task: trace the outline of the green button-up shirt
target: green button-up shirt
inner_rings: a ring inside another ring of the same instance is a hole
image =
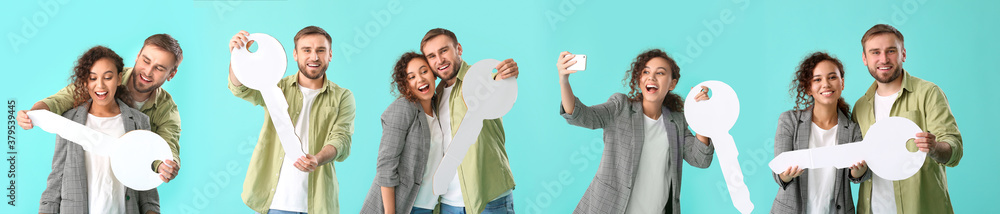
[[[180,164],[179,151],[179,138],[181,130],[181,121],[177,107],[169,93],[158,87],[154,91],[152,96],[141,107],[137,107],[140,111],[148,116],[150,120],[151,131],[162,137],[168,144],[173,155],[174,161]],[[54,94],[40,101],[46,104],[51,112],[59,115],[73,108],[74,99],[73,94],[75,89],[74,85],[71,84]],[[126,84],[132,79],[133,67],[125,67],[120,75],[122,85]],[[156,160],[151,167],[156,172],[160,161]]]
[[[935,135],[937,141],[945,142],[951,145],[952,151],[950,159],[945,163],[939,163],[931,158],[927,158],[918,172],[910,178],[893,182],[897,213],[954,213],[949,197],[945,166],[952,167],[957,166],[963,154],[963,143],[955,119],[952,114],[946,96],[940,88],[933,83],[912,76],[905,70],[902,75],[902,88],[890,111],[890,116],[897,116],[907,118],[919,126],[921,130],[929,132]],[[867,134],[868,129],[875,123],[874,106],[877,84],[873,83],[864,96],[856,102],[852,118],[862,127],[862,133]],[[858,202],[858,213],[871,213],[872,180],[861,183]],[[908,145],[909,149],[915,150],[915,146]]]
[[[337,153],[334,161],[342,162],[349,156],[355,116],[355,100],[350,90],[341,87],[326,79],[309,112],[309,154],[316,154],[326,145],[335,146]],[[245,204],[258,213],[266,213],[271,205],[285,154],[269,114],[265,109],[265,120],[249,165],[243,187],[242,198]],[[308,213],[339,213],[338,192],[335,167],[332,163],[319,165],[313,172],[309,173],[307,195]],[[293,124],[297,121],[302,107],[303,96],[298,84],[297,74],[283,78],[278,84],[284,95],[288,104],[288,112]],[[229,88],[234,95],[256,105],[266,107],[260,91],[248,88],[244,85],[236,86],[229,81]]]
[[[509,190],[513,189],[515,185],[505,149],[505,138],[502,120],[498,119],[483,120],[483,126],[477,141],[471,146],[457,171],[461,187],[466,213],[479,213],[483,211],[487,203]],[[445,87],[443,80],[437,88],[437,94],[444,96],[449,96],[449,104],[451,131],[453,138],[461,123],[468,109],[464,99],[462,89],[464,76],[471,66],[464,61],[457,75],[457,80],[450,94],[446,95],[442,94]]]

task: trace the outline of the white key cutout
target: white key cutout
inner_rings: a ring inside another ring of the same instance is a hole
[[[516,78],[508,78],[498,81],[492,79],[492,70],[501,62],[494,59],[484,59],[472,65],[463,78],[463,98],[468,109],[453,139],[433,176],[433,190],[435,195],[442,195],[446,193],[450,182],[454,177],[458,168],[472,144],[476,142],[483,126],[483,120],[500,118],[510,110],[517,98],[517,87]],[[450,115],[441,115],[441,117],[450,117]],[[438,96],[450,96],[446,94]]]
[[[256,42],[258,48],[256,52],[251,53],[246,48],[236,47],[231,51],[231,64],[234,74],[239,81],[250,88],[260,91],[283,149],[288,157],[300,157],[305,155],[300,138],[295,135],[294,127],[288,114],[288,105],[283,93],[277,84],[285,73],[287,61],[284,49],[276,39],[266,34],[260,33],[254,33],[247,36],[247,40]]]
[[[908,178],[912,176],[921,168],[926,157],[926,152],[919,151],[909,152],[906,147],[907,142],[921,132],[920,128],[910,120],[902,117],[890,117],[879,121],[872,125],[861,142],[852,143],[809,149],[803,149],[783,152],[774,158],[768,165],[772,171],[779,174],[785,171],[788,167],[797,165],[801,168],[825,168],[829,167],[846,168],[865,160],[872,172],[883,178],[894,181]]]
[[[720,163],[720,167],[727,185],[733,205],[742,213],[751,213],[754,207],[750,199],[748,189],[743,180],[743,174],[737,158],[739,153],[733,138],[728,131],[733,127],[739,115],[740,107],[736,92],[728,85],[720,81],[705,81],[695,86],[688,94],[685,101],[684,114],[690,127],[697,133],[711,138],[713,144]],[[693,98],[701,91],[701,86],[706,86],[711,89],[712,97],[708,100],[696,102]]]
[[[172,160],[173,156],[168,144],[159,135],[147,130],[134,130],[117,137],[105,134],[46,110],[35,110],[26,112],[33,124],[46,132],[53,133],[71,142],[78,144],[85,150],[95,155],[108,156],[110,160],[113,176],[125,186],[135,190],[143,191],[152,189],[162,184],[159,174],[153,171],[150,167],[154,160]]]

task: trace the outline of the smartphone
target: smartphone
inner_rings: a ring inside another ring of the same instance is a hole
[[[587,55],[578,54],[574,55],[572,60],[570,61],[576,61],[576,63],[567,68],[567,70],[571,70],[582,71],[586,69],[586,63]]]

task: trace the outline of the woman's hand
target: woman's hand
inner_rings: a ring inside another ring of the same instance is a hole
[[[789,182],[794,178],[799,177],[804,171],[804,169],[800,169],[799,166],[795,165],[797,166],[791,166],[779,175],[779,177],[784,183],[788,183]]]
[[[568,70],[569,67],[577,63],[575,60],[572,60],[574,55],[566,51],[561,52],[556,64],[561,81],[567,79],[570,74],[578,72],[574,70]]]
[[[707,100],[711,99],[710,98],[708,94],[708,93],[710,89],[706,86],[702,85],[704,86],[701,86],[701,91],[695,96],[694,100],[697,102]]]
[[[867,163],[863,160],[860,162],[856,163],[850,167],[850,171],[852,179],[853,178],[859,178],[864,175],[867,170]]]

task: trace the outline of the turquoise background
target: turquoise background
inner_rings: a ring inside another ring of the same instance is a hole
[[[0,56],[4,67],[1,98],[17,101],[16,110],[25,109],[66,85],[74,60],[92,45],[105,45],[117,51],[131,67],[145,37],[158,33],[169,33],[179,41],[186,55],[175,79],[162,86],[173,95],[182,117],[181,157],[184,165],[177,179],[158,188],[163,213],[252,213],[240,200],[242,183],[263,119],[263,110],[233,96],[226,87],[229,39],[240,30],[271,34],[285,45],[290,61],[286,76],[297,72],[291,57],[292,36],[301,28],[312,24],[325,28],[333,37],[333,58],[327,74],[330,80],[353,91],[358,107],[350,158],[335,164],[340,188],[339,202],[343,213],[357,213],[374,177],[376,156],[381,131],[379,116],[394,98],[389,94],[390,68],[402,52],[416,50],[425,31],[439,26],[455,32],[464,49],[463,58],[471,64],[482,59],[516,59],[520,68],[519,99],[513,110],[504,117],[508,152],[517,187],[514,193],[516,211],[523,213],[571,213],[595,174],[602,152],[602,131],[570,126],[558,115],[559,89],[555,61],[560,50],[589,55],[588,70],[570,76],[576,94],[588,106],[604,102],[612,93],[628,91],[620,83],[631,60],[646,48],[662,48],[680,61],[682,77],[675,93],[685,95],[694,84],[714,79],[728,83],[740,94],[742,113],[732,132],[740,151],[739,159],[757,213],[767,213],[778,188],[765,165],[773,156],[773,139],[778,115],[794,106],[788,91],[794,67],[811,51],[827,51],[845,62],[846,89],[843,95],[852,105],[874,81],[862,63],[860,37],[872,24],[889,23],[905,34],[908,57],[904,67],[915,76],[937,83],[946,93],[966,144],[961,165],[948,169],[949,190],[956,213],[990,211],[1000,184],[988,181],[1000,175],[996,169],[998,145],[986,134],[996,128],[998,97],[991,89],[1000,75],[991,62],[997,60],[1000,1],[844,1],[817,3],[802,1],[679,1],[617,2],[592,0],[475,2],[459,1],[132,1],[97,3],[69,0],[11,1],[2,6]],[[0,213],[35,213],[50,167],[55,135],[36,129],[25,131],[17,127],[17,206],[0,205]],[[682,210],[688,213],[734,213],[717,160],[707,170],[684,166]]]

